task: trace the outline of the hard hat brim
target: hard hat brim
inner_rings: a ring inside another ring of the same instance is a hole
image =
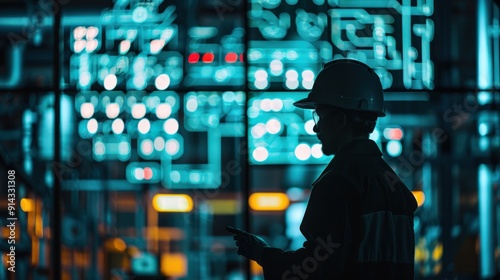
[[[293,103],[293,105],[299,108],[306,109],[315,109],[316,107],[316,103],[308,100],[308,98],[303,98],[305,99],[302,99]]]

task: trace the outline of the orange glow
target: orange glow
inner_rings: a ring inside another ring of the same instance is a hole
[[[113,241],[113,245],[116,250],[121,252],[125,251],[126,247],[126,243],[120,238],[115,238]]]
[[[153,207],[156,211],[161,212],[190,212],[193,208],[193,200],[189,195],[185,194],[156,194],[153,198]]]
[[[258,211],[281,211],[286,209],[289,205],[289,200],[286,194],[282,193],[253,193],[249,198],[249,205],[251,209]]]
[[[20,205],[21,209],[25,212],[30,212],[34,210],[34,204],[32,199],[28,198],[22,198],[20,201]]]
[[[412,193],[414,196],[417,202],[418,206],[419,207],[423,205],[425,201],[425,193],[424,195],[423,191],[412,191]]]
[[[187,259],[185,255],[181,253],[166,253],[161,255],[161,263],[160,270],[163,275],[175,278],[178,277],[185,277],[187,273]]]
[[[250,262],[250,268],[252,275],[261,275],[263,274],[263,270],[261,266],[256,262],[252,260]]]

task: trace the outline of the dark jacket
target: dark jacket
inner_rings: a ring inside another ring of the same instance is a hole
[[[288,279],[292,280],[313,279],[399,279],[413,279],[414,263],[414,242],[413,219],[417,204],[413,195],[382,158],[382,153],[373,140],[355,140],[346,145],[338,152],[313,185],[308,205],[300,229],[306,240],[302,248],[294,251],[286,251],[276,248],[264,248],[261,262],[266,280]]]

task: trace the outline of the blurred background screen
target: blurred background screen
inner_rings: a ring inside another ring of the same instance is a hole
[[[419,206],[415,214],[415,279],[491,279],[500,272],[500,123],[500,14],[498,1],[434,0],[164,0],[0,0],[0,175],[0,216],[2,220],[0,279],[200,279],[215,280],[264,279],[261,266],[237,255],[232,236],[223,229],[230,224],[262,236],[270,245],[288,250],[301,248],[304,239],[299,229],[313,182],[333,157],[323,155],[310,110],[297,109],[292,103],[307,96],[325,62],[347,57],[369,64],[380,77],[385,93],[386,118],[380,118],[370,138],[378,144],[383,156],[414,194]],[[10,239],[15,240],[15,273],[9,270],[12,265]],[[15,216],[15,228],[7,227]],[[7,195],[15,188],[15,197]]]

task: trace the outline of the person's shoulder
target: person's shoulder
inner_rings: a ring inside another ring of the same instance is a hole
[[[344,175],[340,173],[333,170],[328,170],[321,175],[315,182],[313,185],[313,189],[321,192],[336,193],[343,193],[347,191],[352,188],[352,182]]]

